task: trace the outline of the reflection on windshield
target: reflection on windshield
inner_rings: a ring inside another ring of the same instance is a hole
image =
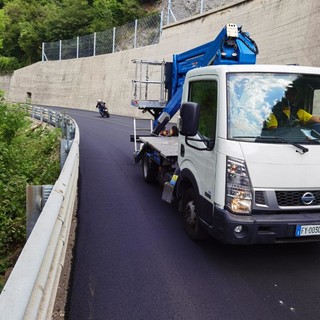
[[[320,137],[320,117],[312,115],[313,105],[313,99],[316,90],[320,89],[320,77],[312,75],[290,74],[255,73],[232,73],[227,76],[228,99],[228,138],[249,141],[256,141],[256,138],[262,136],[278,136],[290,141],[295,141],[300,143],[307,142],[318,142]],[[279,142],[279,138],[272,141]]]

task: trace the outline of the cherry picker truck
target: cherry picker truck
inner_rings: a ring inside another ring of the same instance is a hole
[[[179,209],[183,213],[185,230],[191,238],[197,240],[209,234],[223,243],[241,244],[320,241],[320,135],[317,120],[312,114],[320,114],[320,68],[286,65],[256,65],[257,45],[243,29],[234,24],[227,24],[213,41],[180,54],[174,55],[173,62],[136,60],[136,78],[133,82],[134,96],[131,105],[153,115],[149,135],[139,135],[135,119],[133,139],[135,143],[134,159],[137,164],[141,161],[143,177],[147,183],[158,181],[163,187],[162,199],[169,203],[177,201]],[[160,136],[161,132],[178,111],[178,136]],[[161,67],[160,81],[150,80],[150,67],[156,65]],[[160,99],[151,99],[147,96],[154,90],[150,87],[156,84],[160,86]],[[289,104],[286,94],[291,87],[297,94],[296,100]],[[288,117],[287,125],[281,126],[281,117]],[[146,66],[146,78],[142,77],[143,66]],[[275,129],[274,123],[280,124]]]

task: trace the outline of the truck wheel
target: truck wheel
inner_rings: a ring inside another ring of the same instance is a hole
[[[152,162],[149,158],[146,153],[145,153],[142,158],[142,170],[144,181],[148,183],[152,183],[156,181],[157,175],[157,165],[153,163]]]
[[[193,188],[188,188],[190,189],[187,189],[185,194],[183,204],[184,202],[184,226],[187,233],[191,239],[195,240],[199,240],[205,238],[206,234],[206,232],[199,220],[198,213],[199,208]]]

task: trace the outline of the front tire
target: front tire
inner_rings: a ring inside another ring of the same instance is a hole
[[[206,231],[202,225],[199,219],[199,212],[200,208],[199,207],[197,198],[194,189],[191,187],[187,189],[185,194],[183,198],[183,205],[184,223],[184,227],[189,237],[194,240],[200,240],[206,238]]]

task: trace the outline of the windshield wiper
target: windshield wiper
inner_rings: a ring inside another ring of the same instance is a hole
[[[284,143],[291,145],[297,148],[296,152],[303,154],[309,151],[309,149],[297,143],[292,142],[288,140],[282,138],[278,136],[234,136],[233,138],[237,139],[242,138],[246,139],[250,138],[254,138],[257,141],[259,141],[259,139],[264,140],[277,140]]]
[[[303,154],[309,151],[309,149],[299,144],[292,142],[289,141],[278,136],[274,136],[276,137],[272,137],[280,141],[291,145],[299,149],[295,151],[298,152],[302,154]],[[299,151],[300,149],[302,151]]]
[[[281,138],[278,136],[255,136],[257,137],[251,136],[238,136],[232,138],[255,138],[257,142],[259,139],[264,140],[277,140],[281,142],[289,144],[295,147],[300,150],[295,150],[298,152],[302,154],[303,154],[309,151],[309,149],[305,147],[300,144]]]

